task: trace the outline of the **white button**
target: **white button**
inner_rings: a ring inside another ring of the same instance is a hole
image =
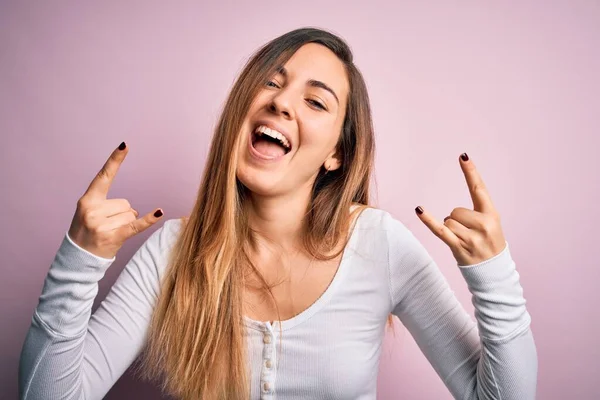
[[[266,367],[270,369],[272,367],[272,363],[270,359],[267,359],[265,363]]]
[[[270,386],[268,382],[264,382],[263,387],[264,391],[268,391],[270,390]]]
[[[264,335],[263,339],[264,343],[268,344],[271,343],[271,337],[268,335]]]

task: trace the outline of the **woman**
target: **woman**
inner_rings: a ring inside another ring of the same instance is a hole
[[[477,324],[468,316],[427,251],[407,228],[388,213],[369,206],[369,186],[374,150],[370,105],[364,81],[345,42],[329,32],[305,27],[288,33],[266,44],[251,58],[232,89],[216,130],[196,203],[189,218],[166,220],[131,258],[97,311],[89,318],[98,283],[125,240],[157,223],[163,214],[161,209],[140,218],[126,199],[106,199],[111,182],[128,151],[124,142],[111,156],[78,203],[75,216],[51,266],[22,351],[20,370],[21,397],[29,399],[101,398],[140,354],[142,376],[160,379],[166,392],[183,399],[375,399],[380,349],[390,315],[398,315],[453,396],[462,399],[534,399],[536,387],[537,356],[521,286],[495,210],[479,174],[465,153],[459,161],[473,199],[474,209],[455,208],[442,225],[419,207],[416,215],[449,246],[473,295]]]

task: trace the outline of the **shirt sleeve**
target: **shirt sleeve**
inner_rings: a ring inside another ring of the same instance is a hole
[[[98,282],[115,259],[101,258],[76,245],[66,233],[50,267],[21,352],[19,368],[19,391],[21,399],[102,399],[109,390],[139,354],[144,344],[151,315],[159,290],[160,277],[165,266],[168,247],[174,240],[175,231],[179,224],[179,220],[167,220],[160,228],[153,232],[127,263],[107,295],[95,312],[91,314],[92,305],[98,291]]]
[[[536,347],[530,326],[531,318],[526,308],[526,302],[516,269],[507,242],[503,252],[478,264],[467,266],[458,266],[472,295],[472,303],[475,309],[476,323],[460,303],[439,268],[423,246],[407,227],[390,216],[385,223],[389,245],[389,255],[390,289],[392,313],[398,317],[413,337],[421,350],[455,399],[485,399],[520,400],[535,399],[538,363]]]

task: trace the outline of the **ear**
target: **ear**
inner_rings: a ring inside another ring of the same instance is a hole
[[[339,156],[335,150],[333,152],[329,154],[323,165],[324,168],[329,171],[333,171],[336,170],[341,167],[341,161]]]

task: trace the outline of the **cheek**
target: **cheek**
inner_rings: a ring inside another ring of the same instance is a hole
[[[256,116],[260,109],[264,107],[267,101],[264,94],[261,95],[259,92],[259,95],[254,99],[245,116],[242,125],[240,134],[248,134],[251,128],[250,121],[252,117]],[[247,138],[242,138],[241,142],[245,143]]]
[[[306,123],[303,124],[301,137],[300,138],[302,146],[304,146],[308,149],[321,153],[328,153],[334,148],[339,138],[339,130],[332,121],[321,121],[313,119],[313,120],[308,119]]]
[[[251,116],[255,115],[260,109],[264,108],[269,103],[270,99],[269,93],[265,90],[261,90],[256,96],[252,102],[249,108],[246,117],[247,120]]]

